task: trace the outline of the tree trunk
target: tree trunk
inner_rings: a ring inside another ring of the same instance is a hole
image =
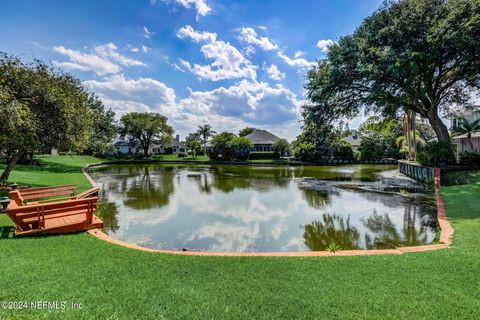
[[[449,157],[449,159],[445,159],[449,162],[452,163],[456,163],[456,161],[453,146],[451,143],[449,132],[447,126],[445,125],[437,114],[436,114],[432,116],[429,116],[428,120],[437,137],[438,141],[449,141],[450,145],[450,149],[451,151]]]
[[[149,154],[149,144],[147,144],[143,146],[144,155],[146,158]]]
[[[7,156],[7,163],[5,168],[1,176],[0,177],[0,182],[7,182],[10,174],[13,169],[18,161],[18,160],[24,156],[25,152],[19,151],[13,153],[13,155],[9,156]]]
[[[471,148],[471,150],[469,151],[474,152],[474,147],[473,143],[471,139],[471,135],[470,131],[467,135],[467,138]]]

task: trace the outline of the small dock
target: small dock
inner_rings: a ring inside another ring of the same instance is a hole
[[[98,201],[98,188],[93,188],[75,196],[76,188],[73,184],[66,186],[60,186],[43,188],[15,189],[9,192],[9,198],[2,200],[3,212],[16,224],[15,235],[18,236],[67,233],[82,231],[103,227],[103,221],[95,215]]]

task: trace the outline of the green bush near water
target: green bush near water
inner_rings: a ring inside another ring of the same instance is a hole
[[[460,165],[471,166],[480,166],[480,153],[476,152],[465,152],[461,154],[460,155],[459,159],[459,163]]]

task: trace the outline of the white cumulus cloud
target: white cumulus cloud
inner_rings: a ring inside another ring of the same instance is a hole
[[[52,63],[56,66],[68,70],[92,71],[99,76],[104,76],[118,73],[122,70],[122,66],[129,67],[140,66],[144,67],[146,64],[138,60],[126,57],[118,52],[118,48],[112,43],[109,43],[94,47],[93,51],[89,52],[83,52],[67,48],[63,46],[57,46],[53,47],[54,51],[68,57],[69,61],[60,61],[54,60]]]
[[[254,82],[243,80],[238,83],[227,88],[222,87],[209,91],[194,91],[187,98],[183,99],[179,102],[180,108],[186,112],[199,115],[206,114],[215,114],[224,117],[237,119],[250,124],[263,126],[267,125],[276,126],[284,124],[290,121],[296,121],[300,104],[295,94],[282,86],[271,87],[268,83],[262,82]]]
[[[327,53],[329,51],[329,47],[335,44],[335,41],[334,41],[330,39],[325,39],[327,40],[319,40],[317,43],[317,47],[320,48],[323,53]]]
[[[95,47],[94,50],[98,55],[106,59],[109,59],[117,62],[125,66],[146,66],[146,64],[138,60],[132,59],[118,53],[117,48],[113,43],[107,43],[107,44]]]
[[[217,34],[209,32],[199,32],[195,30],[190,26],[185,26],[178,31],[177,36],[182,39],[188,38],[197,43],[203,43],[200,50],[206,59],[214,61],[208,65],[193,64],[182,59],[182,65],[200,78],[215,81],[238,78],[249,78],[253,80],[256,78],[256,67],[236,48],[227,42],[217,40]]]
[[[254,29],[249,27],[242,27],[240,30],[240,39],[245,42],[249,44],[254,44],[260,47],[264,50],[269,51],[278,49],[278,46],[272,42],[269,38],[265,37],[259,37]]]
[[[177,33],[177,37],[181,39],[189,38],[193,41],[198,43],[201,42],[212,42],[216,41],[217,35],[216,33],[206,32],[207,31],[201,32],[199,32],[195,30],[189,25],[188,25],[179,29]]]
[[[170,3],[175,3],[184,7],[185,8],[189,9],[193,7],[196,10],[197,14],[196,18],[198,22],[200,16],[205,16],[212,11],[211,7],[208,5],[206,0],[162,0],[163,2]]]
[[[291,58],[287,56],[284,52],[278,50],[277,54],[284,62],[291,66],[297,67],[300,68],[305,69],[309,68],[315,64],[315,62],[313,62],[309,61],[304,58]]]
[[[66,48],[63,46],[56,46],[52,49],[59,53],[68,57],[70,61],[63,62],[54,60],[53,63],[56,66],[68,70],[92,71],[101,76],[117,73],[121,70],[120,66],[110,61],[95,54],[89,53],[83,53],[79,51],[71,49]]]
[[[270,67],[264,66],[265,71],[268,73],[269,77],[270,78],[274,80],[281,80],[285,78],[286,74],[281,72],[276,65],[272,64]]]
[[[140,111],[159,112],[168,115],[176,112],[176,98],[174,90],[168,87],[164,84],[154,79],[147,78],[130,79],[121,74],[108,77],[101,80],[88,80],[83,83],[91,89],[103,100],[105,104],[119,114],[135,111]]]

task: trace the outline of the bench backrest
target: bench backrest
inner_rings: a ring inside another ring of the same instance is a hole
[[[65,186],[48,187],[21,189],[19,190],[20,194],[23,199],[24,203],[41,200],[47,198],[65,196],[74,196],[76,191],[76,185],[63,185]]]

